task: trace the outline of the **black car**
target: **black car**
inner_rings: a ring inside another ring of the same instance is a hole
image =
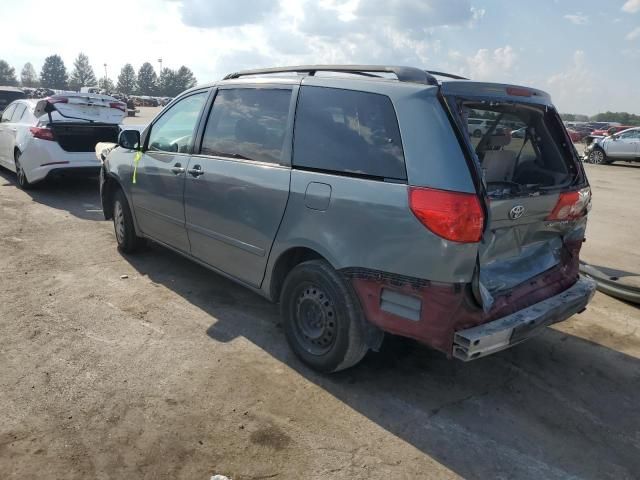
[[[6,107],[15,100],[27,98],[25,94],[21,89],[15,87],[7,86],[0,86],[0,115]]]

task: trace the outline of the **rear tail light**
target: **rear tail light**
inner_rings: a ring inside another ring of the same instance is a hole
[[[507,94],[512,96],[529,97],[533,96],[533,92],[530,89],[518,87],[508,87],[507,86],[506,91]]]
[[[33,137],[36,138],[43,140],[47,140],[51,141],[55,140],[54,137],[53,131],[47,128],[37,127],[32,127],[31,126],[30,131]]]
[[[111,102],[109,105],[110,108],[114,108],[120,110],[124,112],[126,112],[126,104],[125,104],[121,102]]]
[[[574,191],[561,193],[557,202],[552,212],[546,219],[547,221],[568,220],[572,220],[585,216],[590,207],[591,193],[590,188],[588,187],[578,191]]]
[[[64,103],[68,103],[69,101],[70,100],[66,97],[48,97],[47,100],[47,102],[51,104]]]
[[[484,214],[478,197],[474,194],[448,191],[427,188],[409,187],[409,202],[411,210],[421,223],[438,236],[448,240],[463,243],[472,243],[477,242],[481,239],[484,226]]]

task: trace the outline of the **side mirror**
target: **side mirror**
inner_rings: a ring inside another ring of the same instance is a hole
[[[125,149],[132,150],[136,150],[140,148],[141,139],[139,130],[124,130],[119,134],[118,141],[118,145]]]

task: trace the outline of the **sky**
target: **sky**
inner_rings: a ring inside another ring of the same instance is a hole
[[[137,69],[147,60],[158,70],[158,58],[162,58],[164,67],[177,68],[183,64],[192,69],[200,83],[212,82],[238,69],[313,63],[350,63],[407,65],[459,74],[478,80],[528,85],[548,91],[560,112],[592,114],[609,110],[640,114],[640,0],[311,0],[115,0],[97,2],[92,0],[57,0],[53,9],[50,1],[26,0],[15,1],[1,0],[2,38],[0,58],[10,62],[18,74],[28,60],[39,71],[47,55],[61,54],[69,72],[79,51],[88,55],[97,76],[103,76],[106,62],[109,77],[115,80],[123,64],[130,63]]]

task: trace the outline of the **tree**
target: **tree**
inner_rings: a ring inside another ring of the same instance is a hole
[[[115,86],[113,82],[110,78],[106,77],[102,77],[98,82],[98,85],[100,89],[110,93],[114,91],[115,90]]]
[[[10,86],[14,86],[18,84],[18,82],[15,73],[15,69],[9,65],[6,61],[0,59],[0,85]]]
[[[37,87],[39,83],[36,72],[33,66],[29,61],[24,66],[21,72],[21,83],[24,87],[28,87],[32,88]]]
[[[138,92],[142,95],[152,95],[156,93],[158,78],[155,71],[153,67],[150,63],[146,62],[140,67],[137,77],[137,82]]]
[[[69,79],[69,86],[75,90],[80,90],[81,87],[91,86],[95,86],[97,82],[93,69],[90,64],[88,56],[80,52],[74,63],[74,69]]]
[[[59,55],[51,55],[45,59],[41,72],[41,83],[43,87],[54,89],[59,89],[63,90],[67,88],[67,83],[68,77],[64,63],[62,59]]]
[[[160,74],[158,82],[158,94],[162,96],[168,96],[172,97],[176,95],[176,89],[177,91],[176,82],[176,72],[171,69],[167,68],[163,68]]]
[[[191,70],[184,66],[181,66],[177,71],[167,68],[163,68],[158,82],[159,86],[159,95],[173,97],[186,90],[196,85],[197,81]]]
[[[136,76],[134,68],[131,64],[127,63],[121,70],[120,74],[118,78],[117,90],[121,93],[128,95],[132,94],[136,89]]]
[[[186,90],[193,87],[197,84],[197,80],[190,69],[183,65],[178,70],[176,73],[176,86],[182,91]]]

